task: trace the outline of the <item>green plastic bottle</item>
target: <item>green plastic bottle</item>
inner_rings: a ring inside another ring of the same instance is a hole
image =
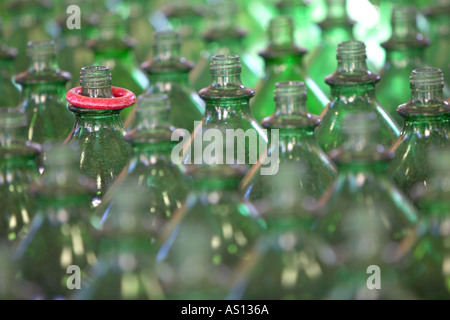
[[[412,71],[410,83],[411,89],[411,98],[407,103],[403,104],[398,107],[398,112],[404,119],[404,125],[400,136],[394,144],[392,148],[396,155],[393,161],[390,165],[390,171],[395,182],[399,188],[409,195],[412,188],[419,184],[423,186],[427,186],[430,175],[430,166],[428,159],[431,148],[436,148],[444,150],[450,147],[450,104],[444,100],[443,93],[443,75],[441,70],[436,68],[420,68]]]
[[[50,28],[52,19],[53,7],[50,3],[44,0],[5,0],[4,3],[4,8],[2,12],[7,28],[5,35],[7,42],[10,47],[17,48],[18,54],[14,61],[14,70],[23,70],[27,68],[28,61],[27,52],[27,45],[29,41],[37,42],[38,41],[50,41],[52,38]]]
[[[0,108],[0,192],[1,196],[0,203],[0,242],[8,242],[11,247],[15,247],[26,234],[34,213],[34,202],[32,198],[29,194],[29,185],[36,182],[39,176],[38,165],[38,159],[41,149],[40,145],[26,141],[23,137],[23,131],[26,126],[24,114],[20,112],[17,108],[5,108]]]
[[[65,0],[60,3],[61,12],[56,18],[59,28],[59,35],[55,41],[59,50],[58,59],[58,63],[62,70],[68,71],[73,77],[69,83],[69,88],[78,85],[78,77],[80,69],[84,66],[93,65],[95,57],[93,50],[86,45],[88,40],[90,39],[97,28],[95,24],[95,15],[92,11],[92,6],[91,1],[81,0]],[[81,12],[80,19],[80,25],[77,29],[75,11],[70,11],[71,15],[66,12],[73,5],[79,6]]]
[[[3,36],[3,21],[4,20],[0,19],[0,95],[2,98],[0,101],[0,107],[4,106],[9,107],[18,106],[20,100],[21,94],[19,89],[12,79],[14,71],[14,60],[17,55],[17,50],[14,48],[10,48],[5,42]]]
[[[176,162],[183,162],[187,164],[204,164],[208,165],[214,163],[241,164],[249,167],[256,163],[260,154],[267,150],[267,134],[253,116],[250,110],[249,101],[254,95],[254,90],[243,85],[240,78],[241,70],[240,58],[236,55],[220,55],[212,57],[210,71],[212,80],[210,85],[199,92],[200,97],[205,101],[206,107],[205,114],[190,137],[187,131],[178,131],[177,136],[182,137],[182,141],[177,145],[173,152],[176,157]]]
[[[330,89],[324,81],[325,77],[332,73],[336,68],[337,65],[335,61],[336,53],[336,47],[342,42],[352,40],[353,38],[352,30],[354,22],[349,19],[346,13],[346,0],[327,0],[327,16],[319,25],[321,29],[321,43],[315,50],[311,50],[305,58],[304,64],[309,75],[328,96],[330,95]]]
[[[162,221],[170,219],[174,211],[181,207],[185,200],[191,183],[184,173],[184,168],[172,162],[171,153],[176,143],[170,139],[175,128],[169,124],[170,107],[167,95],[158,93],[139,98],[139,106],[137,113],[138,125],[126,135],[125,139],[131,142],[133,146],[133,154],[129,162],[119,175],[113,186],[109,191],[102,204],[97,210],[98,224],[102,225],[108,216],[122,214],[119,208],[123,207],[119,204],[123,197],[122,186],[132,186],[143,191],[145,195],[140,207],[134,206],[136,214],[148,214]]]
[[[262,234],[255,245],[250,251],[251,259],[238,268],[228,298],[251,300],[321,299],[323,290],[323,271],[320,266],[320,253],[330,250],[324,242],[311,231],[314,220],[313,209],[318,198],[322,196],[334,180],[336,173],[335,166],[320,148],[313,134],[319,119],[306,111],[305,103],[306,97],[306,86],[300,82],[291,81],[277,83],[275,91],[276,112],[262,122],[265,128],[278,129],[280,136],[278,150],[269,149],[271,155],[279,154],[278,171],[271,175],[263,175],[260,171],[261,163],[256,164],[242,181],[245,197],[251,200],[259,210],[263,219],[267,222],[267,231]]]
[[[77,87],[68,91],[66,97],[69,102],[68,108],[75,114],[75,124],[65,143],[74,141],[80,144],[81,152],[80,165],[81,173],[94,180],[97,188],[96,194],[91,201],[94,207],[101,203],[101,199],[128,162],[131,156],[132,150],[131,144],[123,138],[126,133],[120,115],[122,110],[134,104],[136,98],[133,92],[126,89],[111,86],[112,79],[110,69],[104,66],[86,66],[81,69],[80,80],[81,87]]]
[[[163,224],[162,217],[150,214],[141,208],[148,206],[148,191],[143,188],[136,188],[134,182],[127,180],[121,186],[121,191],[115,205],[117,211],[109,216],[100,227],[102,228],[94,233],[98,243],[98,258],[95,264],[89,268],[80,289],[73,296],[73,300],[161,300],[165,298],[163,291],[158,281],[156,270],[156,260],[158,231]]]
[[[81,176],[78,166],[79,150],[74,143],[70,145],[59,146],[46,150],[47,156],[45,164],[46,168],[39,182],[31,187],[31,191],[36,203],[36,211],[27,235],[20,243],[14,252],[13,259],[17,265],[16,278],[31,282],[32,286],[27,293],[27,299],[68,299],[74,292],[78,280],[71,276],[75,271],[83,279],[88,267],[96,263],[96,243],[93,237],[93,231],[89,222],[92,214],[90,206],[90,200],[95,191],[95,182]]]
[[[237,55],[241,57],[242,76],[242,80],[245,85],[253,88],[262,76],[264,68],[262,59],[257,60],[254,56],[249,53],[244,45],[248,32],[239,25],[237,25],[235,19],[238,12],[238,6],[236,1],[223,1],[216,5],[210,6],[205,18],[209,23],[206,30],[203,34],[203,38],[206,42],[207,46],[205,51],[196,64],[190,75],[191,82],[195,90],[200,90],[207,87],[210,83],[209,70],[209,63],[212,57],[218,55]]]
[[[133,51],[134,41],[127,35],[126,24],[119,14],[113,13],[107,13],[102,15],[98,24],[98,35],[96,39],[89,42],[88,45],[94,51],[95,55],[94,65],[109,67],[114,77],[114,86],[126,88],[139,95],[147,89],[149,84],[148,80],[144,73],[140,68]],[[125,120],[131,110],[130,108],[122,113],[122,120]]]
[[[226,299],[234,269],[244,261],[249,261],[250,256],[248,251],[265,227],[264,221],[259,218],[256,210],[249,204],[241,199],[239,192],[239,184],[244,172],[240,166],[232,166],[219,164],[208,166],[188,166],[188,174],[192,177],[194,185],[184,206],[176,212],[161,233],[161,242],[157,257],[157,273],[165,295],[167,299]]]
[[[450,168],[450,148],[445,149],[441,148],[428,151],[429,173],[430,173],[427,186],[418,185],[413,192],[413,198],[422,214],[419,229],[418,240],[409,254],[407,258],[408,263],[404,273],[404,281],[409,284],[420,299],[427,300],[447,300],[450,298],[449,277],[447,270],[446,263],[449,252],[448,245],[448,235],[447,228],[450,211],[450,204],[448,200],[450,195],[450,189],[448,184]]]
[[[169,21],[172,29],[177,31],[180,35],[181,41],[181,55],[190,61],[197,62],[200,57],[201,53],[205,48],[205,43],[201,36],[201,31],[203,30],[204,18],[204,6],[198,3],[191,1],[170,1],[162,10]]]
[[[411,70],[425,66],[425,49],[429,45],[429,41],[419,32],[416,21],[417,17],[417,11],[415,7],[410,6],[406,7],[395,7],[392,13],[392,35],[389,40],[381,44],[386,51],[386,61],[384,67],[380,73],[381,78],[377,88],[377,95],[381,104],[394,120],[399,124],[403,124],[403,119],[397,112],[397,107],[409,99],[409,77]]]
[[[331,87],[331,101],[326,107],[321,115],[321,123],[316,130],[316,134],[319,144],[326,153],[338,148],[345,142],[345,136],[343,130],[345,124],[344,120],[347,115],[370,112],[375,112],[377,117],[375,121],[379,124],[380,128],[372,138],[373,141],[385,146],[389,146],[393,144],[400,134],[400,130],[398,125],[383,108],[376,98],[375,85],[381,78],[368,70],[366,63],[365,43],[358,41],[347,41],[339,44],[337,51],[338,68],[334,73],[326,78],[326,83]]]
[[[314,50],[320,44],[321,36],[321,29],[312,19],[312,6],[311,1],[299,0],[278,0],[275,4],[280,15],[290,16],[295,23],[296,27],[294,33],[294,37],[297,43],[301,43],[302,46],[309,51]]]
[[[402,271],[401,266],[402,260],[414,241],[418,219],[417,210],[408,199],[394,184],[387,172],[387,166],[393,155],[388,146],[379,143],[372,137],[379,136],[381,131],[375,112],[347,115],[344,119],[343,130],[346,136],[344,144],[333,151],[331,157],[338,167],[338,176],[335,182],[323,197],[319,200],[316,208],[317,220],[314,225],[313,232],[329,244],[333,250],[324,253],[322,265],[327,291],[322,297],[328,299],[414,299],[414,294],[400,280],[399,275]]]
[[[64,97],[66,90],[66,85],[71,76],[68,72],[62,71],[57,64],[57,53],[54,41],[42,41],[37,42],[28,42],[29,67],[26,71],[15,76],[15,82],[22,86],[23,99],[21,103],[21,107],[27,118],[28,128],[27,139],[33,142],[42,143],[47,141],[54,142],[63,142],[69,133],[74,121],[74,117],[68,109],[64,101]]]
[[[431,43],[425,54],[426,54],[426,60],[434,67],[441,69],[444,75],[444,80],[445,84],[444,91],[445,96],[450,96],[450,59],[447,53],[450,49],[450,35],[449,24],[450,6],[448,1],[443,0],[441,1],[435,1],[435,4],[428,7],[425,11],[425,15],[430,27],[430,39]]]
[[[260,202],[266,207],[271,208],[272,211],[289,209],[295,211],[298,207],[299,199],[307,196],[312,201],[321,197],[333,181],[336,175],[336,168],[328,157],[319,146],[314,134],[314,130],[320,122],[319,117],[310,114],[306,109],[306,87],[303,82],[295,81],[277,82],[274,90],[275,110],[273,114],[262,121],[262,126],[271,132],[269,136],[270,140],[277,139],[276,144],[271,140],[271,146],[267,154],[273,158],[276,164],[271,164],[274,171],[266,173],[260,170],[267,166],[264,153],[243,181],[242,188],[246,198],[256,204]],[[285,179],[279,177],[292,177],[293,183],[287,184]],[[275,137],[272,130],[279,130]]]
[[[255,89],[255,97],[251,103],[251,110],[253,115],[259,122],[266,117],[270,116],[274,111],[274,106],[272,98],[272,89],[277,82],[293,80],[304,81],[310,93],[310,99],[307,107],[309,112],[319,115],[329,101],[327,95],[322,91],[311,77],[307,74],[303,68],[302,59],[306,50],[295,45],[293,39],[293,23],[291,18],[287,16],[279,16],[271,20],[268,29],[268,33],[269,43],[266,49],[260,53],[265,62],[265,77],[259,81]]]
[[[143,63],[142,67],[147,74],[150,82],[150,86],[143,95],[144,96],[154,93],[164,93],[168,95],[170,100],[170,115],[169,120],[171,124],[177,128],[182,128],[192,132],[194,129],[194,121],[199,121],[203,117],[204,111],[204,103],[199,97],[197,93],[193,90],[189,81],[189,73],[193,66],[191,62],[180,56],[180,42],[179,33],[172,31],[163,31],[154,33],[153,44],[153,58],[147,62]],[[134,125],[132,114],[127,120],[125,124],[127,128]]]

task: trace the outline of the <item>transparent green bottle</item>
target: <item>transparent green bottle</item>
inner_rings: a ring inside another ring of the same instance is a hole
[[[407,103],[403,104],[398,107],[398,112],[404,119],[404,125],[400,136],[394,144],[392,148],[396,155],[390,166],[390,171],[395,182],[402,191],[409,195],[412,188],[419,184],[425,186],[428,184],[430,165],[428,161],[429,152],[432,148],[447,149],[450,145],[450,106],[448,102],[444,100],[443,93],[443,75],[441,70],[436,68],[420,68],[412,71],[410,83],[411,89],[411,98]]]
[[[323,297],[330,299],[411,299],[415,296],[400,280],[401,266],[402,260],[414,241],[418,214],[415,208],[405,195],[393,183],[387,173],[387,166],[393,155],[388,146],[380,144],[372,137],[380,135],[380,129],[375,112],[347,115],[344,119],[343,130],[346,136],[345,143],[332,152],[332,158],[338,169],[338,176],[334,184],[319,201],[316,209],[317,219],[312,230],[331,246],[332,250],[322,256],[323,262],[322,266],[327,290]]]
[[[357,41],[347,41],[339,44],[337,51],[338,68],[334,73],[326,78],[326,83],[331,87],[331,101],[326,107],[321,115],[321,123],[316,130],[316,134],[319,144],[326,153],[341,146],[345,141],[343,129],[344,125],[344,118],[349,114],[354,114],[370,112],[374,112],[377,116],[376,121],[380,126],[380,130],[376,132],[377,135],[372,137],[372,140],[385,146],[391,146],[401,133],[398,125],[381,106],[377,99],[375,89],[375,84],[379,81],[380,77],[370,72],[367,67],[366,60],[365,46],[363,42]]]
[[[200,57],[202,51],[205,47],[205,43],[201,36],[201,32],[203,29],[204,17],[204,9],[202,4],[191,1],[182,1],[179,0],[175,1],[168,1],[168,4],[162,10],[169,21],[172,29],[177,31],[180,35],[181,41],[181,53],[186,59],[195,63]]]
[[[149,36],[155,32],[155,27],[152,22],[152,16],[161,5],[161,0],[154,1],[138,0],[131,0],[123,1],[116,5],[116,11],[122,12],[126,12],[126,21],[128,33],[131,38],[135,40],[133,51],[138,62],[147,60],[149,57],[148,55],[151,50],[152,43],[149,39]]]
[[[200,97],[205,101],[206,109],[203,119],[198,124],[193,133],[189,136],[187,131],[183,135],[181,130],[178,135],[182,137],[182,141],[177,146],[173,153],[177,155],[177,162],[183,162],[187,164],[202,164],[223,163],[231,164],[238,163],[249,167],[257,162],[259,155],[267,149],[267,134],[253,116],[250,110],[249,101],[254,95],[254,90],[243,85],[240,78],[241,70],[241,62],[238,55],[219,55],[212,57],[210,71],[212,80],[210,85],[199,92]],[[208,163],[207,157],[217,155]]]
[[[128,132],[125,138],[133,144],[133,154],[129,162],[117,179],[105,198],[101,206],[97,209],[99,224],[103,224],[109,215],[120,215],[122,206],[117,203],[123,201],[122,185],[132,186],[146,193],[141,207],[133,206],[137,214],[148,214],[163,221],[171,218],[174,211],[182,206],[185,200],[191,183],[184,174],[184,168],[172,162],[171,153],[176,143],[170,139],[175,128],[169,124],[170,107],[167,95],[155,93],[139,98],[139,107],[137,111],[138,126]]]
[[[277,139],[276,144],[272,140],[268,155],[272,156],[277,163],[271,165],[274,170],[268,174],[259,170],[265,167],[264,154],[243,181],[242,188],[246,197],[256,204],[260,202],[273,210],[296,209],[300,196],[308,196],[313,201],[323,195],[333,181],[336,175],[336,168],[328,157],[319,146],[313,131],[320,122],[318,117],[310,114],[306,109],[306,87],[303,82],[295,81],[277,82],[274,90],[275,112],[269,117],[265,118],[262,122],[263,127],[269,130],[278,130],[278,135],[269,134],[270,140]],[[286,184],[286,180],[279,177],[291,176],[296,183]]]
[[[311,50],[305,58],[304,64],[308,73],[311,77],[326,94],[330,95],[330,89],[324,81],[325,77],[332,73],[336,68],[337,65],[335,61],[336,47],[342,42],[352,40],[353,38],[352,30],[354,22],[349,19],[346,13],[346,0],[327,0],[327,16],[319,25],[322,31],[321,36],[321,43],[315,50]]]
[[[67,94],[68,107],[75,115],[75,124],[65,143],[72,141],[80,143],[81,151],[80,163],[81,173],[96,181],[97,192],[92,201],[94,207],[101,203],[101,199],[128,162],[131,156],[132,150],[131,144],[123,138],[126,133],[119,112],[135,103],[135,95],[129,90],[111,86],[111,73],[108,67],[102,66],[86,66],[81,69],[80,76],[81,87],[72,88]]]
[[[167,224],[161,235],[161,244],[157,257],[157,271],[160,282],[167,299],[224,299],[227,295],[233,271],[242,261],[249,261],[249,249],[265,227],[264,221],[259,218],[256,210],[249,204],[242,200],[239,191],[239,184],[243,174],[241,166],[218,165],[206,166],[189,166],[188,173],[193,178],[194,186],[185,204],[173,217]]]
[[[166,298],[158,281],[156,270],[156,257],[157,251],[156,240],[158,236],[158,231],[164,223],[162,217],[150,214],[141,209],[148,206],[148,191],[143,188],[136,188],[134,182],[128,180],[123,183],[115,206],[117,211],[109,216],[101,226],[101,230],[95,233],[98,243],[98,258],[96,264],[90,267],[81,285],[81,289],[72,298],[76,300],[159,300]]]
[[[395,7],[392,13],[392,35],[388,41],[381,44],[386,51],[386,61],[384,67],[380,73],[381,78],[377,88],[377,96],[381,104],[394,120],[399,124],[403,124],[403,119],[397,112],[397,107],[409,99],[409,77],[411,70],[425,66],[425,62],[424,58],[425,52],[425,48],[429,45],[429,41],[419,32],[416,21],[417,15],[417,10],[413,7],[410,6],[406,7]]]
[[[312,21],[311,9],[312,11],[311,1],[299,0],[278,0],[275,5],[278,8],[279,14],[286,16],[290,16],[295,23],[296,27],[294,33],[294,37],[299,44],[300,42],[302,46],[309,51],[315,49],[320,44],[321,34],[320,27]]]
[[[403,274],[405,282],[408,283],[420,299],[433,300],[446,300],[450,299],[449,276],[446,270],[446,263],[449,253],[448,244],[448,233],[446,227],[448,225],[450,210],[450,204],[448,200],[450,195],[450,189],[448,184],[450,168],[450,148],[445,149],[440,148],[428,151],[429,173],[430,173],[427,186],[419,185],[415,189],[413,195],[414,200],[418,203],[418,207],[422,214],[420,222],[419,235],[419,239],[415,244],[408,257],[408,263]]]
[[[302,59],[306,50],[295,45],[293,41],[293,23],[291,18],[287,16],[279,16],[271,20],[269,25],[268,32],[269,43],[267,48],[260,53],[265,62],[265,77],[259,81],[255,89],[255,97],[251,103],[251,111],[255,118],[260,121],[274,113],[274,106],[272,98],[272,89],[277,82],[293,80],[304,81],[310,93],[310,97],[308,105],[308,109],[311,113],[319,115],[329,100],[327,96],[318,86],[310,76],[303,70]]]
[[[13,248],[25,236],[27,232],[34,213],[34,202],[28,191],[30,184],[36,182],[39,176],[38,165],[38,158],[41,150],[40,145],[26,141],[23,137],[23,131],[26,126],[24,114],[20,112],[17,108],[6,108],[0,108],[0,218],[0,242],[7,241]]]
[[[78,85],[78,75],[80,70],[83,66],[92,65],[94,62],[94,51],[86,45],[87,42],[93,34],[94,30],[96,27],[94,22],[91,1],[81,0],[63,0],[60,5],[61,12],[56,19],[58,23],[60,32],[56,42],[59,50],[58,59],[58,63],[62,70],[68,71],[73,77],[69,83],[69,88]],[[66,12],[71,5],[77,5],[82,13],[80,16],[80,28],[72,27],[70,24],[76,22],[68,17],[73,15],[70,15]],[[67,27],[69,22],[71,28]]]
[[[207,87],[210,83],[209,72],[209,63],[212,57],[218,55],[237,55],[241,57],[242,77],[243,83],[252,88],[256,85],[263,73],[263,63],[262,59],[256,60],[254,56],[250,55],[245,48],[244,43],[248,32],[236,23],[235,19],[238,12],[238,4],[234,1],[224,1],[214,6],[210,6],[206,18],[209,22],[209,26],[202,36],[207,44],[205,54],[199,59],[190,75],[191,82],[195,90],[200,90]]]
[[[51,21],[52,7],[49,2],[41,0],[6,0],[4,6],[4,13],[5,23],[9,26],[6,35],[7,42],[10,47],[17,48],[18,54],[14,61],[14,70],[23,70],[27,68],[28,61],[27,52],[27,45],[29,41],[37,42],[38,41],[51,41],[51,33],[46,24]]]
[[[314,221],[313,209],[318,198],[322,196],[331,184],[336,174],[334,165],[317,144],[313,132],[320,119],[307,112],[305,107],[306,89],[303,83],[291,81],[277,83],[275,91],[276,111],[272,116],[263,120],[264,128],[278,129],[280,135],[278,151],[270,149],[269,154],[279,154],[279,169],[274,175],[261,175],[259,162],[242,181],[245,198],[249,198],[259,210],[263,219],[267,222],[267,231],[261,235],[254,247],[250,251],[252,259],[243,263],[242,268],[238,268],[228,298],[252,300],[318,299],[322,298],[321,293],[325,290],[320,259],[321,253],[329,249],[325,243],[310,230]]]
[[[440,68],[443,72],[445,85],[444,90],[445,96],[450,96],[450,59],[447,53],[450,49],[450,31],[448,27],[450,19],[449,20],[450,8],[448,1],[436,1],[434,5],[429,6],[425,11],[426,18],[430,25],[430,39],[431,43],[425,54],[426,60],[434,67]]]
[[[105,66],[109,67],[115,79],[113,84],[116,86],[129,89],[137,95],[140,95],[148,87],[149,83],[145,74],[140,68],[133,51],[134,41],[127,34],[125,21],[121,18],[119,14],[113,13],[108,13],[101,16],[98,26],[98,34],[97,39],[91,41],[87,44],[94,51],[95,55],[94,65]],[[122,119],[125,120],[131,110],[130,108],[122,113]]]
[[[21,95],[20,91],[16,85],[13,81],[12,77],[14,68],[14,60],[17,55],[17,50],[14,48],[9,48],[5,42],[3,36],[3,21],[0,17],[0,95],[2,98],[0,101],[0,106],[10,107],[19,105]]]
[[[96,245],[89,221],[91,217],[90,199],[95,191],[94,182],[80,175],[78,165],[79,154],[75,144],[63,146],[58,146],[46,151],[47,155],[44,172],[39,183],[33,185],[31,190],[36,202],[36,213],[31,223],[28,234],[20,243],[14,252],[13,258],[17,265],[16,278],[25,280],[33,284],[27,295],[27,299],[68,299],[76,290],[69,289],[77,282],[69,277],[74,273],[75,265],[82,279],[85,275],[87,268],[96,263]]]
[[[204,113],[204,103],[199,97],[197,93],[193,91],[189,82],[189,73],[193,66],[193,64],[180,56],[180,41],[179,34],[173,31],[163,31],[154,33],[153,44],[153,58],[149,61],[141,65],[147,74],[150,82],[150,86],[143,95],[144,96],[154,93],[164,93],[168,95],[170,100],[170,123],[177,128],[182,128],[192,132],[194,128],[194,121],[199,121],[202,117]],[[127,128],[133,125],[133,115],[124,123]]]
[[[28,42],[29,67],[26,71],[15,76],[15,82],[22,86],[23,98],[20,106],[26,115],[28,124],[28,140],[39,143],[43,143],[47,141],[56,142],[62,142],[68,135],[73,124],[74,118],[64,102],[64,97],[66,90],[66,85],[70,78],[70,74],[59,69],[56,58],[57,53],[54,41],[44,41],[40,42]]]

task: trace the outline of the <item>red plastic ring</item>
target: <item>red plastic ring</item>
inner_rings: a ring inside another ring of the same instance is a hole
[[[66,98],[69,103],[77,107],[91,109],[111,110],[114,109],[123,109],[128,107],[134,104],[136,100],[136,95],[129,90],[123,88],[111,86],[111,90],[114,98],[101,98],[89,97],[81,95],[82,90],[81,86],[70,89],[66,94]]]

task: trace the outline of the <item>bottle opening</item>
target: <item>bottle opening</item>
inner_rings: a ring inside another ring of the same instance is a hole
[[[442,89],[444,86],[444,79],[443,72],[438,68],[433,68],[428,67],[422,68],[414,69],[411,74],[410,79],[410,83],[411,89],[421,89],[419,88],[429,89],[429,87],[436,87],[436,89]]]
[[[306,99],[307,90],[305,85],[304,82],[298,81],[285,81],[283,82],[278,82],[275,84],[275,88],[274,93],[275,99],[282,98],[302,98]]]
[[[241,63],[240,59],[238,55],[218,55],[212,57],[212,61],[210,65],[210,70],[212,75],[225,75],[240,74],[241,70]]]
[[[106,87],[111,86],[112,80],[111,73],[109,68],[105,66],[86,66],[81,69],[80,76],[80,83],[82,87],[95,88],[102,88]]]
[[[348,41],[345,41],[338,44],[337,53],[337,57],[338,61],[347,60],[345,61],[352,60],[366,60],[367,56],[366,55],[366,47],[364,43],[360,41],[352,40]]]
[[[270,45],[274,46],[293,45],[293,32],[294,28],[292,19],[287,16],[280,16],[270,20],[268,30]]]
[[[51,41],[29,41],[27,44],[27,54],[29,57],[44,56],[49,56],[56,55],[57,51],[55,43],[53,40],[49,40]]]

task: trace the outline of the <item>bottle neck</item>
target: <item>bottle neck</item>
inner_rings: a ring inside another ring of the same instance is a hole
[[[332,97],[335,99],[347,101],[350,100],[354,100],[355,102],[358,100],[372,100],[376,99],[375,88],[375,83],[361,83],[363,84],[341,85],[334,85],[329,88],[331,88],[330,92]]]
[[[111,82],[112,84],[111,74],[109,68],[100,66],[90,66],[82,68],[80,73],[81,95],[94,98],[114,98],[111,90]]]
[[[408,48],[393,50],[386,50],[386,62],[391,64],[398,68],[405,68],[405,65],[413,67],[424,65],[424,48],[420,47],[414,48]]]

